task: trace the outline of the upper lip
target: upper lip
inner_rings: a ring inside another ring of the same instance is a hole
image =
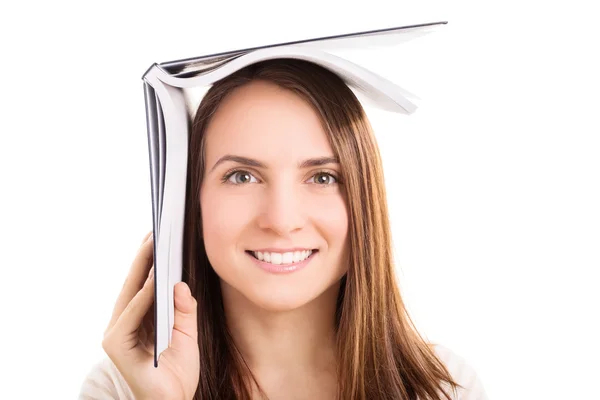
[[[317,250],[313,248],[301,247],[296,247],[294,248],[289,248],[285,249],[281,248],[266,248],[253,250],[249,250],[249,251],[258,252],[266,252],[283,253],[300,251],[304,251]]]

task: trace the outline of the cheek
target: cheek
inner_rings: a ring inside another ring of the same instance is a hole
[[[314,215],[314,220],[317,221],[317,227],[330,245],[330,250],[334,251],[336,250],[340,252],[344,250],[348,235],[348,211],[344,199],[340,196],[331,198],[326,201],[322,201],[317,205],[315,205],[314,210],[311,214]]]
[[[201,195],[202,229],[203,227],[205,245],[209,257],[219,257],[218,253],[224,253],[223,249],[232,249],[238,244],[244,242],[244,232],[255,227],[255,221],[252,220],[260,210],[260,201],[240,190],[237,194],[224,194],[209,190]],[[300,203],[305,210],[296,210],[306,216],[305,227],[321,236],[327,243],[330,251],[336,255],[342,253],[346,247],[348,232],[348,217],[347,206],[342,195],[322,196],[311,195],[304,198]],[[252,231],[247,234],[254,234]]]
[[[240,201],[234,196],[219,196],[214,190],[213,193],[208,192],[201,195],[200,202],[201,206],[203,235],[206,249],[209,257],[214,259],[227,254],[223,249],[230,249],[238,243],[243,231],[248,224],[248,219],[250,215],[247,205]]]

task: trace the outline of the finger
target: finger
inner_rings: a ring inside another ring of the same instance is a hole
[[[154,307],[150,307],[150,308],[144,317],[138,332],[140,341],[144,346],[148,352],[152,352],[154,347],[154,317],[155,319]]]
[[[172,346],[176,348],[183,344],[181,340],[189,341],[190,338],[195,343],[197,343],[198,336],[197,315],[197,301],[191,294],[189,287],[185,282],[179,282],[174,289],[174,301],[175,305],[173,334],[172,341]],[[176,335],[176,333],[180,333],[182,335]]]
[[[146,314],[147,314],[154,301],[154,281],[153,274],[150,274],[143,287],[134,297],[121,314],[112,328],[109,332],[106,339],[110,344],[110,346],[118,346],[129,351],[136,351],[139,339],[138,331]]]
[[[153,233],[152,229],[151,231],[146,234],[144,238],[140,244],[141,247],[150,237]]]
[[[107,330],[111,328],[125,308],[139,291],[143,285],[153,260],[153,238],[150,234],[147,239],[140,248],[133,261],[130,270],[115,304],[111,319],[108,325]]]

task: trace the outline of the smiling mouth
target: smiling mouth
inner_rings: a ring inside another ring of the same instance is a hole
[[[311,257],[314,254],[318,252],[318,249],[314,249],[310,250],[300,251],[283,253],[265,252],[258,252],[247,250],[246,253],[247,253],[259,261],[275,265],[291,265],[299,263],[304,261]]]

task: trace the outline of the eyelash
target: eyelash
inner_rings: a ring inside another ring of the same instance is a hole
[[[243,183],[233,183],[227,182],[231,177],[237,173],[241,172],[246,173],[252,175],[249,171],[241,169],[235,169],[227,172],[223,177],[221,181],[225,184],[238,185],[243,185]],[[333,178],[336,182],[328,184],[316,184],[316,185],[325,187],[329,187],[341,183],[340,178],[335,174],[325,171],[317,171],[312,177],[319,175],[327,175]]]

